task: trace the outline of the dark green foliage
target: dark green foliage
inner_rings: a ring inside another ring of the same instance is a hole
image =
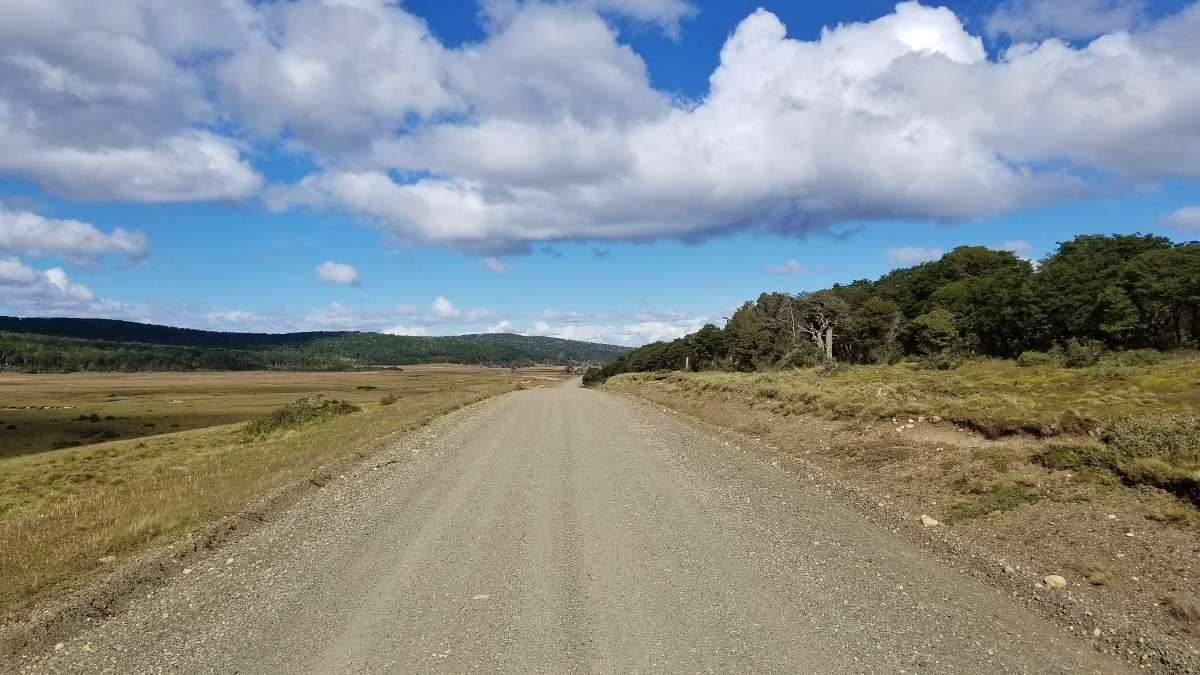
[[[1063,350],[1064,365],[1071,368],[1079,368],[1093,366],[1098,363],[1105,350],[1103,343],[1097,340],[1073,338],[1065,343]]]
[[[960,341],[959,333],[953,313],[943,308],[938,307],[916,317],[912,322],[913,337],[919,350],[924,354],[930,355],[955,350]]]
[[[628,348],[545,337],[493,334],[438,337],[396,336],[371,333],[301,333],[277,335],[208,332],[115,321],[84,319],[19,319],[0,316],[0,368],[32,372],[241,370],[334,370],[440,362],[510,366],[603,363],[628,352]]]
[[[1055,364],[1057,360],[1051,355],[1045,352],[1035,351],[1023,351],[1016,359],[1017,364],[1023,368],[1047,366]]]
[[[924,368],[952,368],[971,355],[1018,359],[1026,368],[1061,361],[1072,367],[1094,366],[1104,357],[1118,366],[1149,362],[1156,350],[1200,345],[1200,243],[1174,245],[1167,238],[1150,235],[1083,235],[1064,243],[1036,267],[1011,253],[979,247],[958,247],[937,261],[892,272],[875,281],[861,280],[806,294],[766,293],[738,308],[722,330],[711,325],[696,334],[671,342],[648,345],[589,373],[584,383],[593,384],[617,373],[681,368],[688,362],[695,369],[718,368],[745,371],[814,365],[814,353],[822,353],[827,328],[833,330],[833,358],[847,363],[893,363],[906,356],[921,356]],[[1119,357],[1124,350],[1137,350],[1138,356]]]

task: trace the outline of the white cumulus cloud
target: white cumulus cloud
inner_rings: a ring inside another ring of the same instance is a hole
[[[885,253],[885,257],[891,262],[903,266],[909,266],[940,259],[945,253],[940,249],[928,248],[913,246],[906,246],[891,249]]]
[[[1162,219],[1161,223],[1170,227],[1186,231],[1200,231],[1200,206],[1190,206],[1181,208],[1166,216]]]
[[[986,29],[991,36],[1007,35],[1016,40],[1026,40],[1057,36],[1069,39],[1088,38],[1111,32],[1130,29],[1146,21],[1146,0],[1009,0],[996,8],[984,21]]]
[[[94,309],[106,307],[104,301],[99,301],[89,287],[72,282],[64,270],[58,267],[42,270],[33,269],[15,257],[0,258],[0,306],[31,313],[58,314],[65,310],[80,309],[90,313]]]
[[[786,275],[797,275],[806,272],[805,268],[795,259],[789,259],[782,264],[767,266],[764,270],[766,274],[775,276]]]
[[[501,274],[512,270],[512,265],[503,262],[493,257],[483,257],[480,262],[485,269],[491,272]]]
[[[147,239],[143,233],[117,228],[107,235],[91,224],[71,219],[52,219],[27,211],[10,210],[0,203],[0,252],[17,253],[29,256],[55,255],[77,262],[86,262],[114,253],[135,261],[143,258],[147,251]]]
[[[326,261],[316,266],[315,271],[316,276],[320,281],[335,284],[361,286],[361,280],[358,270],[354,267],[347,264],[330,261]]]
[[[440,319],[451,319],[459,317],[462,313],[449,300],[443,296],[438,296],[431,305],[430,310],[433,317]]]

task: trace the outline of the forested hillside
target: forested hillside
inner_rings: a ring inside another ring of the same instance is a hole
[[[604,363],[627,353],[629,348],[553,338],[510,334],[487,334],[440,337],[400,336],[353,332],[324,332],[281,334],[225,333],[98,319],[23,319],[0,316],[0,369],[34,372],[276,369],[293,370],[336,370],[378,366],[397,366],[421,363],[453,363],[508,366],[540,364],[573,365]]]
[[[1084,235],[1060,244],[1054,253],[1036,265],[1009,252],[962,246],[932,262],[892,272],[875,281],[861,280],[806,294],[765,293],[738,308],[723,329],[708,324],[698,332],[675,341],[650,344],[588,374],[589,384],[618,373],[683,368],[751,371],[793,366],[809,366],[832,360],[854,363],[890,363],[905,357],[920,357],[934,367],[953,367],[960,357],[976,355],[1023,359],[1029,362],[1058,357],[1070,364],[1092,361],[1103,351],[1144,348],[1169,349],[1196,345],[1200,339],[1200,243],[1174,244],[1167,238],[1149,235]]]

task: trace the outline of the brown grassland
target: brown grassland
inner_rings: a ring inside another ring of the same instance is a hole
[[[237,512],[259,495],[311,476],[320,466],[360,451],[368,444],[394,432],[416,428],[449,411],[497,394],[561,379],[559,369],[505,370],[446,365],[365,372],[327,373],[237,372],[40,375],[0,374],[0,562],[0,620],[12,620],[47,595],[73,589],[121,559],[176,538],[197,526]],[[271,415],[300,399],[347,402],[301,409],[304,415]],[[248,434],[246,420],[270,420],[261,433]]]

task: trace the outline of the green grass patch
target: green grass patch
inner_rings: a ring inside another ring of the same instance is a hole
[[[1019,478],[1006,478],[992,486],[953,505],[950,510],[950,520],[965,520],[982,516],[995,512],[1007,512],[1022,505],[1037,502],[1040,497],[1035,486]]]

